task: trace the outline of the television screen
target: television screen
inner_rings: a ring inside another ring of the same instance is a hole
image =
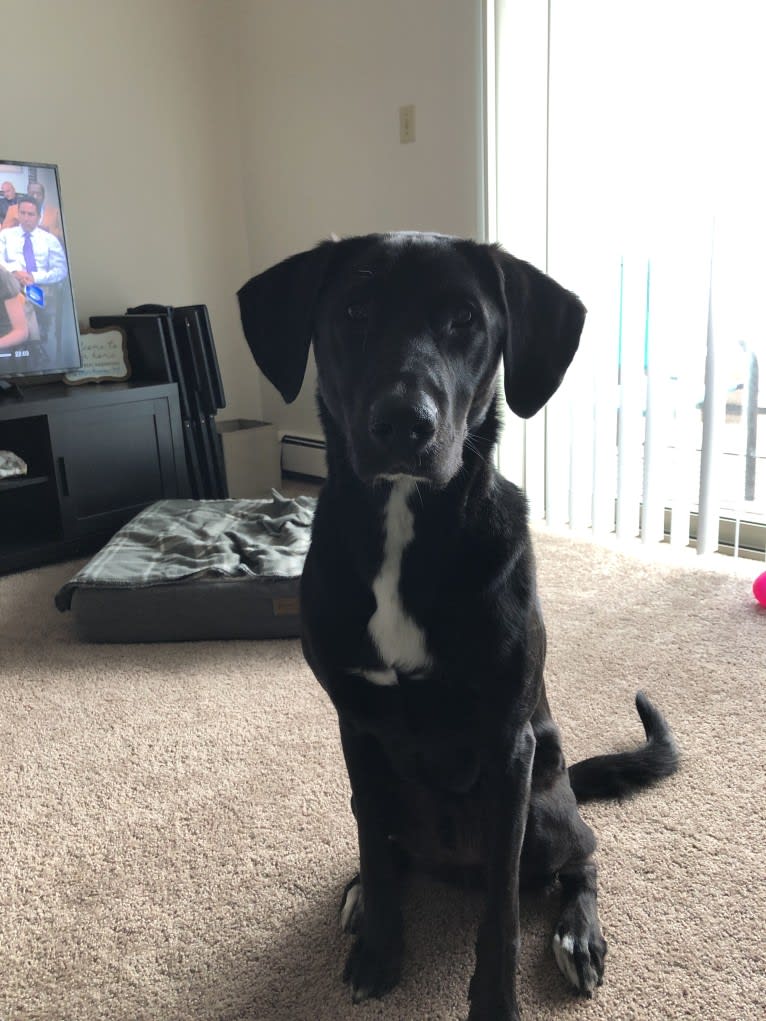
[[[0,377],[60,373],[80,367],[79,334],[69,267],[57,166],[49,164],[0,161]]]

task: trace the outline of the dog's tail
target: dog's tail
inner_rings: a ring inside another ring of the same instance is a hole
[[[599,756],[586,759],[569,767],[569,775],[571,786],[578,802],[603,798],[622,797],[675,773],[678,767],[679,755],[675,741],[668,725],[660,711],[651,703],[644,693],[639,691],[636,696],[636,706],[644,727],[647,739],[645,744],[637,750]]]

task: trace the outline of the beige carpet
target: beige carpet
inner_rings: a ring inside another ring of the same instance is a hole
[[[333,711],[303,662],[297,642],[236,643],[103,647],[77,644],[68,617],[53,610],[52,595],[74,568],[70,563],[0,579],[0,1016],[1,1020],[90,1021],[102,1019],[304,1021],[464,1019],[479,895],[417,879],[406,902],[407,956],[402,986],[386,999],[352,1008],[340,977],[347,943],[337,926],[338,897],[356,867],[354,834]],[[591,1002],[573,997],[555,968],[549,942],[556,897],[525,902],[520,997],[525,1019],[761,1021],[766,1014],[765,770],[766,613],[756,608],[746,579],[646,562],[546,533],[538,538],[541,583],[550,634],[549,691],[570,760],[638,741],[641,733],[632,695],[641,686],[663,706],[685,755],[680,776],[626,803],[589,806],[585,814],[600,836],[602,922],[610,945],[606,983]]]

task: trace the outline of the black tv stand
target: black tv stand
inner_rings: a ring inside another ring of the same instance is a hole
[[[23,401],[0,400],[0,449],[15,453],[27,464],[28,474],[0,479],[0,574],[55,561],[88,555],[105,544],[115,531],[145,506],[158,499],[189,496],[189,488],[176,383],[152,384],[131,381],[126,383],[100,383],[69,387],[62,383],[29,385]]]
[[[18,400],[23,400],[25,395],[21,388],[17,384],[7,380],[0,379],[0,398],[6,397],[12,397]]]

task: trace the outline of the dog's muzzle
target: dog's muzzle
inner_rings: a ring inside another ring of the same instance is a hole
[[[431,397],[421,392],[411,397],[395,391],[390,391],[377,398],[370,408],[368,423],[369,436],[377,456],[389,471],[406,471],[416,468],[420,459],[434,439],[438,423],[438,410]]]

